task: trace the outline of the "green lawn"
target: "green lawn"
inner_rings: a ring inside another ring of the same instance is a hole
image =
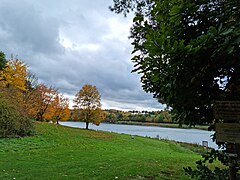
[[[140,137],[135,137],[133,140],[130,135],[121,135],[113,133],[80,129],[65,127],[58,125],[53,125],[46,123],[36,123],[36,136],[16,139],[0,139],[0,179],[62,179],[97,179],[101,180],[128,179],[190,179],[184,175],[183,166],[195,166],[195,161],[201,158],[195,154],[191,151],[175,143]]]

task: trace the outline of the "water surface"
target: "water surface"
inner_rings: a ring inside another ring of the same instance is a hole
[[[211,135],[214,133],[205,130],[191,129],[169,128],[153,126],[149,126],[129,125],[124,125],[114,124],[102,123],[98,126],[91,124],[89,124],[89,129],[107,131],[111,132],[127,134],[132,135],[136,135],[146,137],[156,138],[157,136],[163,139],[167,139],[182,142],[192,143],[202,145],[202,141],[206,141],[208,142],[208,146],[217,149],[217,145],[211,140]],[[60,124],[65,126],[81,128],[85,128],[85,123],[83,122],[61,122]]]

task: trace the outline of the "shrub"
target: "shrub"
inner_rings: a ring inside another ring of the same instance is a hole
[[[18,105],[15,104],[17,103],[11,103],[7,101],[4,97],[0,95],[0,137],[13,137],[24,136],[33,134],[33,122],[27,116],[27,115],[22,112],[21,111],[22,108]]]
[[[224,152],[212,149],[211,152],[207,152],[206,154],[203,154],[203,160],[200,160],[196,161],[197,166],[194,170],[190,167],[184,167],[184,169],[187,175],[189,175],[191,178],[205,180],[214,180],[212,179],[220,180],[224,180],[228,179],[229,175],[229,160],[227,156]],[[210,169],[209,164],[211,164],[215,161],[218,161],[222,163],[222,167],[221,168],[217,167],[211,168]]]

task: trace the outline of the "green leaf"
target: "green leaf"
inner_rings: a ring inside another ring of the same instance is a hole
[[[231,33],[233,30],[234,29],[231,28],[227,29],[220,33],[220,35],[225,36]]]
[[[217,33],[217,29],[215,27],[211,26],[210,25],[208,33],[213,34],[211,35],[216,35]]]
[[[229,47],[228,47],[226,51],[227,51],[228,54],[231,54],[233,52],[234,48],[233,46]]]
[[[239,45],[240,41],[240,37],[239,37],[235,39],[234,44],[235,44]]]
[[[222,29],[222,23],[220,23],[220,25],[218,29],[219,34],[220,33]]]

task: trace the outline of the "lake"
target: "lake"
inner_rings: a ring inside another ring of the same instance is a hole
[[[148,126],[130,125],[110,124],[106,123],[102,123],[98,126],[91,124],[89,124],[89,129],[106,131],[124,134],[135,135],[146,137],[156,138],[157,136],[162,139],[174,140],[175,141],[184,142],[202,145],[202,141],[208,141],[208,146],[217,149],[218,147],[211,139],[211,135],[214,133],[205,130],[191,129],[169,128],[153,126]],[[83,122],[60,122],[61,125],[72,127],[81,128],[85,128],[85,123]]]

